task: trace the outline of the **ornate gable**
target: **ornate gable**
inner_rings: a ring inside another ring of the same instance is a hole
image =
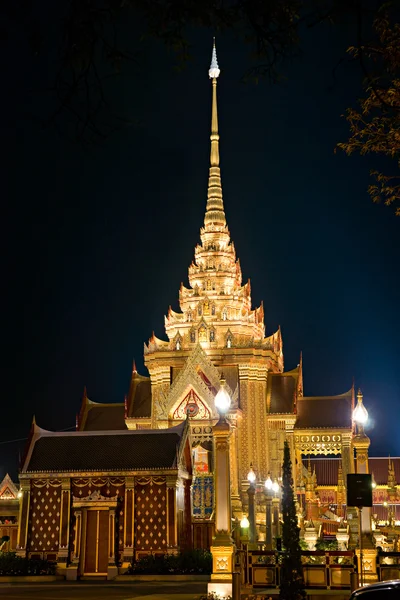
[[[214,403],[215,392],[219,389],[221,376],[218,370],[212,363],[199,343],[193,350],[182,369],[165,395],[164,402],[160,403],[158,417],[161,419],[174,418],[185,418],[186,414],[181,417],[175,417],[173,416],[179,408],[190,403],[187,395],[192,394],[199,399],[204,408],[199,408],[199,411],[208,410],[212,419],[219,418]],[[232,395],[232,390],[227,386],[228,392]]]
[[[0,485],[0,498],[5,499],[18,499],[18,490],[8,474],[6,474],[3,480]]]

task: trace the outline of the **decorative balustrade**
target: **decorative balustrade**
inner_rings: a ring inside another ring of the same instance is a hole
[[[355,556],[354,551],[303,551],[302,558],[304,576],[306,588],[325,589],[350,589],[350,575],[354,572]],[[273,551],[251,550],[242,551],[239,558],[242,574],[242,583],[256,588],[261,587],[275,588],[279,587],[280,577],[280,565],[281,555]]]
[[[384,581],[394,579],[400,579],[400,552],[379,552],[377,555],[377,571],[378,577],[380,581]]]

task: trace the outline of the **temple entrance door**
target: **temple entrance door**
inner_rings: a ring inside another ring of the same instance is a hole
[[[102,509],[94,508],[87,510],[86,531],[85,549],[84,570],[84,575],[107,575],[108,569],[109,528],[109,513],[108,509]]]

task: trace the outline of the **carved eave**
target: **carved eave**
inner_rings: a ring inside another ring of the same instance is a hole
[[[339,429],[325,428],[316,428],[312,429],[295,429],[295,447],[304,455],[341,455],[342,445],[343,440],[347,437],[350,431],[346,428]]]
[[[169,341],[165,341],[155,336],[154,332],[152,336],[149,340],[147,348],[145,344],[145,351],[144,353],[146,354],[154,352],[158,350],[165,350],[169,349]]]

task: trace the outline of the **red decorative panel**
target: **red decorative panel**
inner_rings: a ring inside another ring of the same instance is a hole
[[[318,491],[320,502],[323,505],[335,504],[336,502],[336,492],[332,489],[324,489],[318,488]]]
[[[33,480],[31,486],[31,495],[29,527],[29,536],[28,549],[32,552],[49,552],[58,550],[60,525],[61,503],[61,480]]]
[[[166,550],[167,544],[167,494],[165,477],[148,477],[144,478],[136,479],[135,494],[135,546],[137,550]]]

